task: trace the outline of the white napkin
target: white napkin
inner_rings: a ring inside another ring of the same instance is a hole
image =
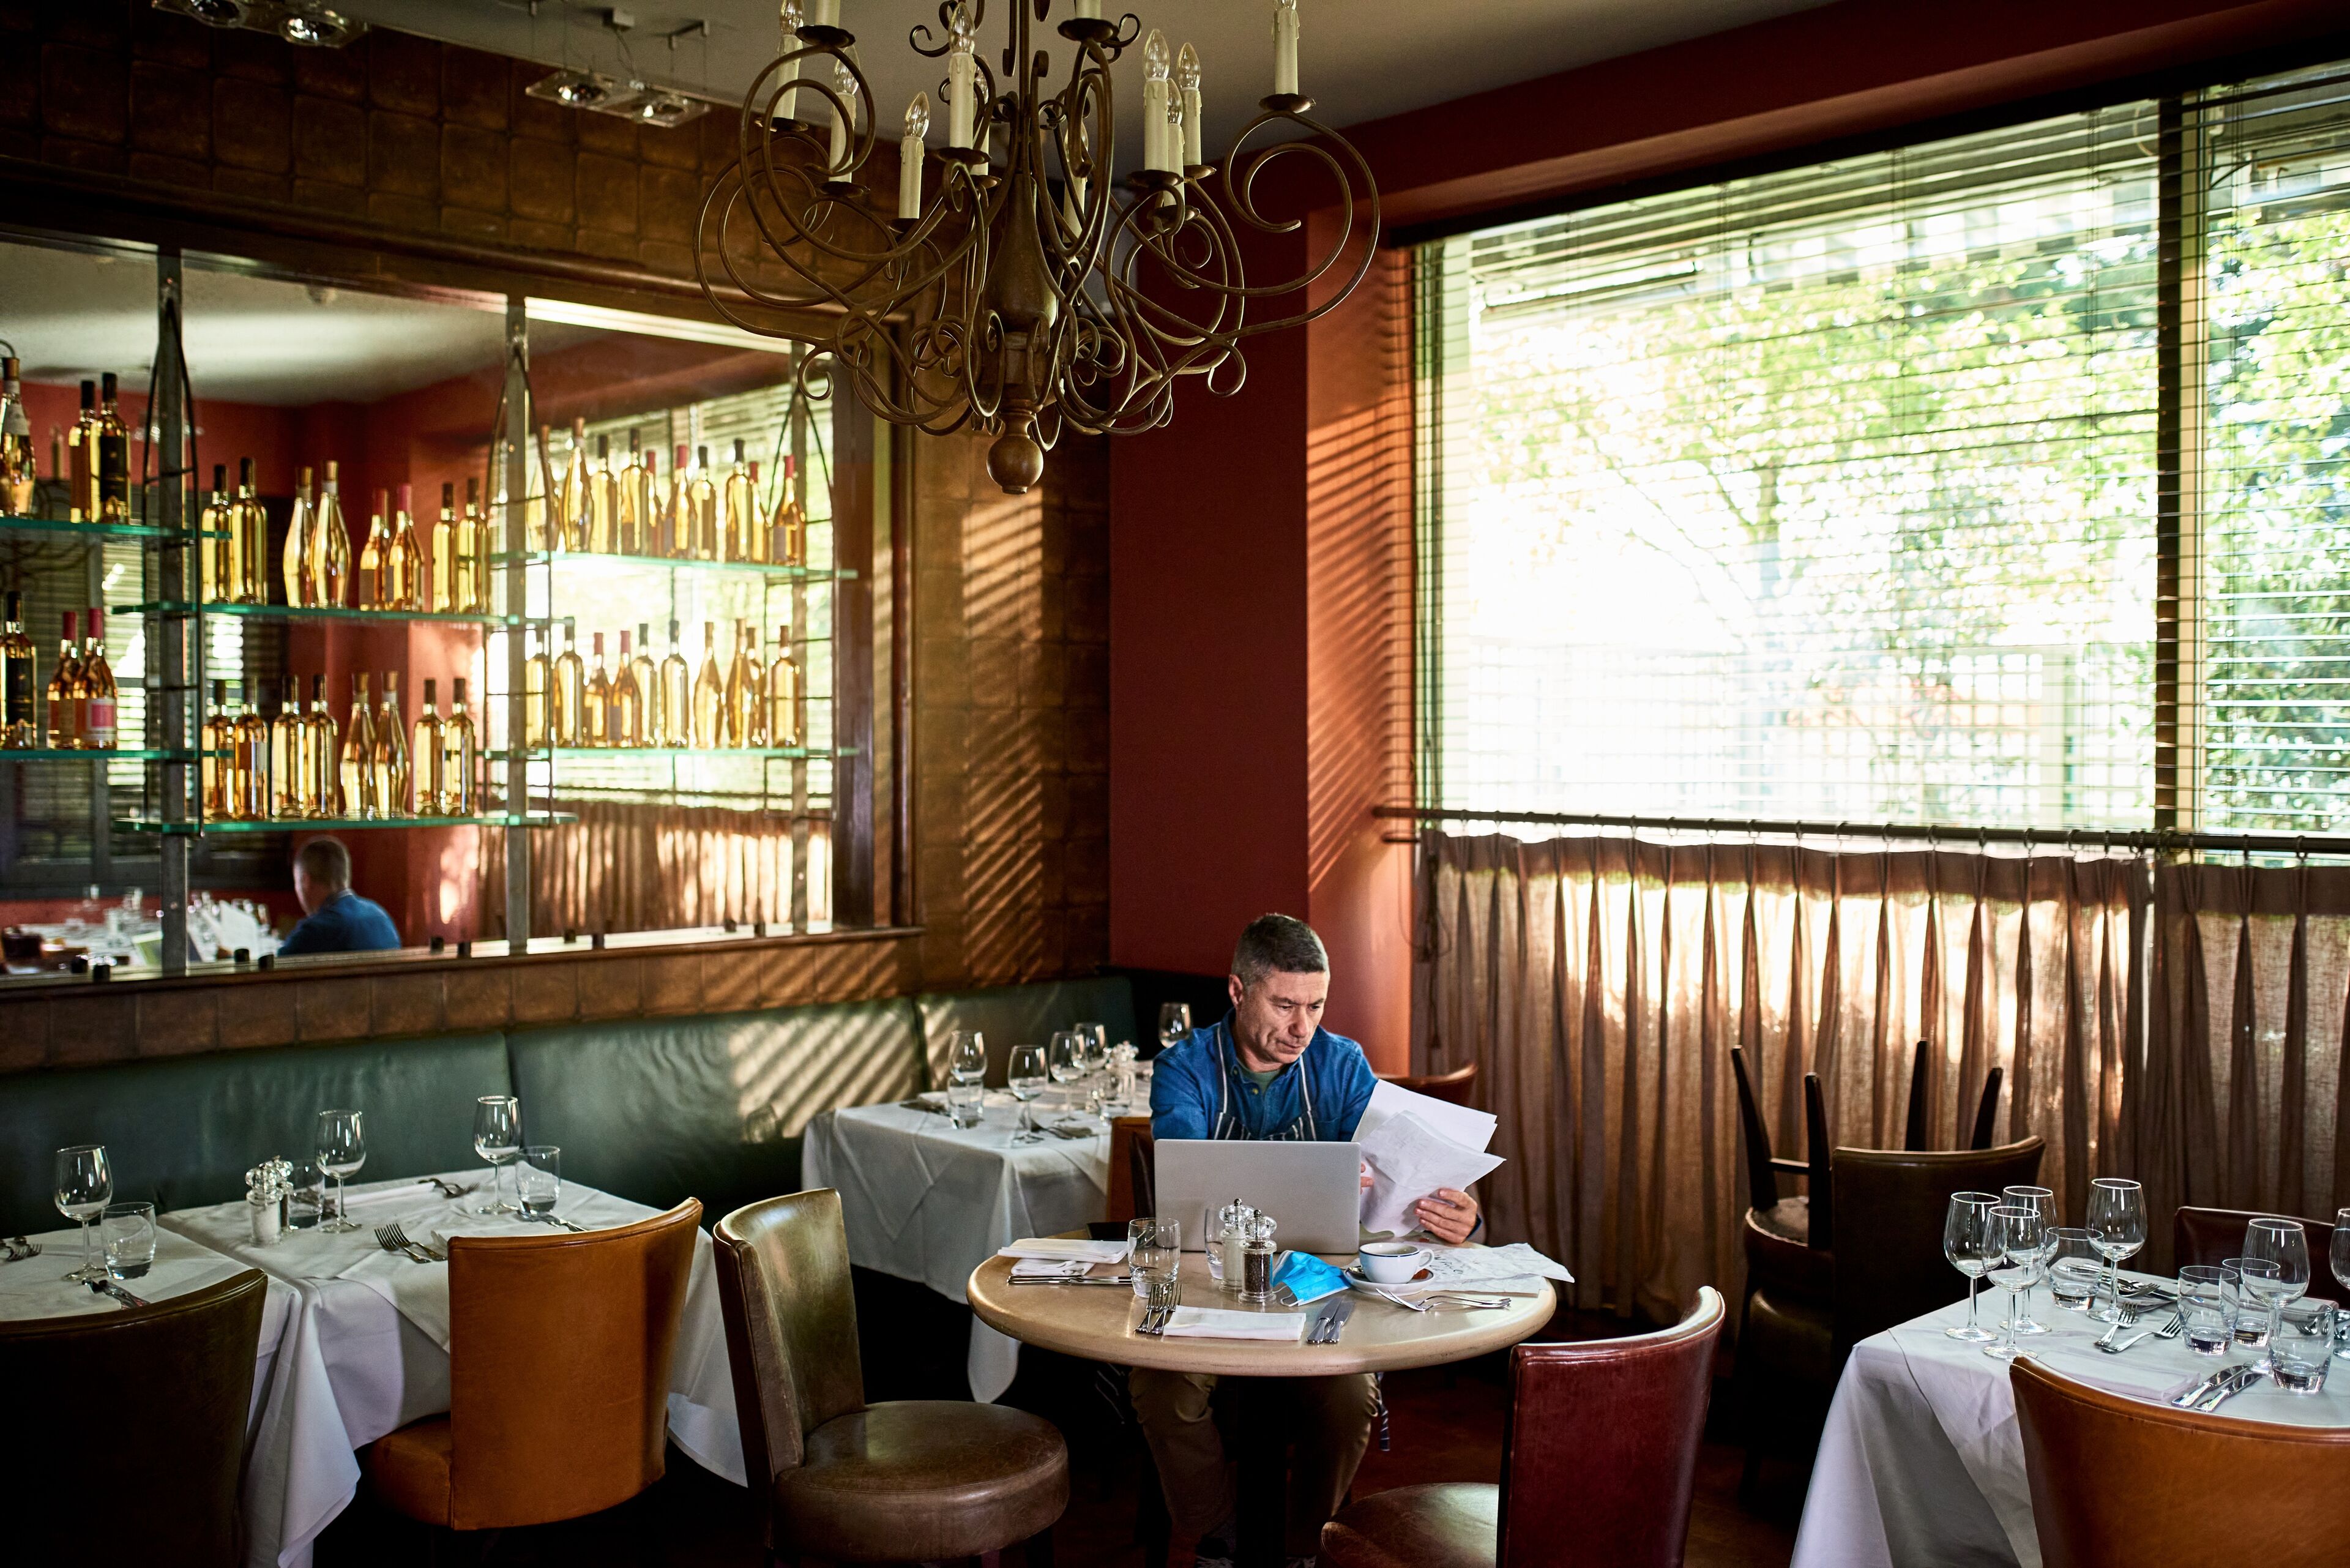
[[[1193,1307],[1177,1307],[1163,1332],[1166,1336],[1295,1342],[1301,1338],[1307,1316],[1305,1313],[1268,1314]]]
[[[1126,1241],[1085,1241],[1047,1238],[1024,1238],[999,1250],[998,1257],[1060,1262],[1079,1261],[1089,1263],[1123,1262],[1128,1253]]]
[[[1088,1276],[1093,1264],[1083,1258],[1060,1261],[1036,1260],[1023,1260],[1016,1262],[1011,1272],[1011,1278],[1014,1282],[1041,1281],[1082,1279]]]
[[[445,1251],[451,1238],[461,1235],[466,1237],[546,1235],[557,1232],[560,1228],[504,1217],[460,1217],[441,1221],[430,1227],[430,1240],[436,1249]]]

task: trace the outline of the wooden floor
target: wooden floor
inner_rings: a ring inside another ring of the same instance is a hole
[[[597,1568],[651,1563],[683,1568],[760,1568],[757,1524],[746,1492],[712,1476],[672,1449],[667,1478],[638,1502],[606,1514],[444,1549],[438,1561]],[[1072,1502],[1055,1533],[1055,1568],[1152,1568],[1136,1540],[1137,1497],[1145,1471],[1139,1433],[1122,1424],[1097,1367],[1031,1352],[1007,1400],[1047,1416],[1072,1436]],[[1495,1481],[1499,1477],[1505,1398],[1504,1361],[1498,1355],[1449,1368],[1433,1368],[1390,1376],[1391,1448],[1369,1452],[1357,1478],[1356,1495],[1421,1480]],[[1789,1466],[1769,1467],[1762,1512],[1750,1511],[1736,1498],[1742,1455],[1724,1439],[1726,1387],[1717,1387],[1716,1414],[1700,1456],[1686,1559],[1689,1568],[1780,1568],[1789,1561],[1804,1476]],[[960,1369],[960,1309],[933,1297],[877,1303],[894,1321],[896,1351],[885,1363],[871,1355],[874,1335],[867,1332],[868,1398],[967,1397]],[[430,1542],[422,1530],[373,1506],[363,1495],[320,1539],[317,1568],[383,1568],[427,1562]],[[1623,1330],[1610,1320],[1561,1314],[1549,1337],[1589,1338]],[[870,1315],[862,1288],[859,1317]]]

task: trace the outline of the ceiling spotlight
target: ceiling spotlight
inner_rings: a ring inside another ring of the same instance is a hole
[[[707,111],[709,105],[679,94],[653,88],[629,109],[630,116],[641,122],[661,127],[671,127],[684,124]]]
[[[183,9],[185,14],[210,26],[227,28],[243,26],[245,21],[245,7],[242,0],[184,0]]]
[[[579,109],[603,110],[613,110],[636,97],[634,87],[625,88],[615,79],[589,70],[561,70],[526,87],[526,95]]]
[[[322,7],[307,7],[288,11],[279,25],[279,35],[290,43],[304,47],[339,47],[348,43],[362,29],[337,12]]]

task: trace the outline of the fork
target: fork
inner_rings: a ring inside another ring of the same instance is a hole
[[[10,1262],[26,1261],[40,1254],[42,1250],[39,1244],[29,1242],[24,1234],[0,1240],[0,1246],[5,1246],[7,1254],[5,1261]]]
[[[2105,1337],[2094,1342],[2097,1349],[2111,1355],[2119,1355],[2148,1337],[2168,1340],[2177,1338],[2183,1331],[2183,1315],[2174,1312],[2168,1319],[2157,1328],[2143,1331],[2126,1341],[2110,1345]]]
[[[1143,1320],[1137,1327],[1137,1334],[1156,1337],[1163,1336],[1164,1330],[1171,1317],[1173,1308],[1169,1306],[1147,1308]]]
[[[2110,1351],[2115,1349],[2114,1342],[2124,1330],[2134,1325],[2141,1314],[2139,1310],[2124,1306],[2121,1310],[2121,1314],[2110,1328],[2094,1343],[2096,1348]]]
[[[421,1262],[444,1262],[448,1260],[444,1251],[427,1243],[415,1241],[406,1236],[403,1222],[394,1221],[383,1229],[390,1231],[396,1246],[404,1249],[412,1249],[414,1253],[421,1253]]]
[[[418,1253],[406,1241],[397,1224],[389,1224],[376,1228],[375,1234],[379,1245],[384,1251],[402,1254],[413,1262],[423,1262],[429,1261]]]

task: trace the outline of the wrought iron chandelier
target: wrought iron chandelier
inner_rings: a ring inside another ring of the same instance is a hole
[[[1274,4],[1274,88],[1216,166],[1202,161],[1200,61],[1188,43],[1177,57],[1133,15],[1104,20],[1097,0],[1064,0],[1057,32],[1075,51],[1064,85],[1050,90],[1051,56],[1030,43],[1054,0],[1013,0],[1001,81],[974,47],[986,0],[943,0],[939,39],[926,24],[910,29],[910,48],[945,66],[941,91],[948,141],[925,180],[930,94],[918,92],[905,113],[895,209],[859,179],[878,143],[872,91],[832,0],[783,0],[783,51],[755,79],[743,104],[738,157],[714,183],[702,209],[695,264],[704,293],[723,317],[751,332],[806,344],[800,383],[823,389],[840,379],[878,418],[938,434],[970,427],[994,437],[988,471],[1006,493],[1024,493],[1041,478],[1045,452],[1065,431],[1127,434],[1170,423],[1178,379],[1195,375],[1216,395],[1234,394],[1245,380],[1244,340],[1309,323],[1344,301],[1368,270],[1378,235],[1378,195],[1367,163],[1348,141],[1309,116],[1314,101],[1297,89],[1297,0]],[[1267,217],[1257,206],[1259,176],[1286,156],[1335,181],[1338,215],[1327,250],[1285,282],[1251,283],[1242,258],[1242,234],[1296,234],[1302,217]],[[1144,137],[1140,169],[1117,189],[1112,71],[1141,39]]]

